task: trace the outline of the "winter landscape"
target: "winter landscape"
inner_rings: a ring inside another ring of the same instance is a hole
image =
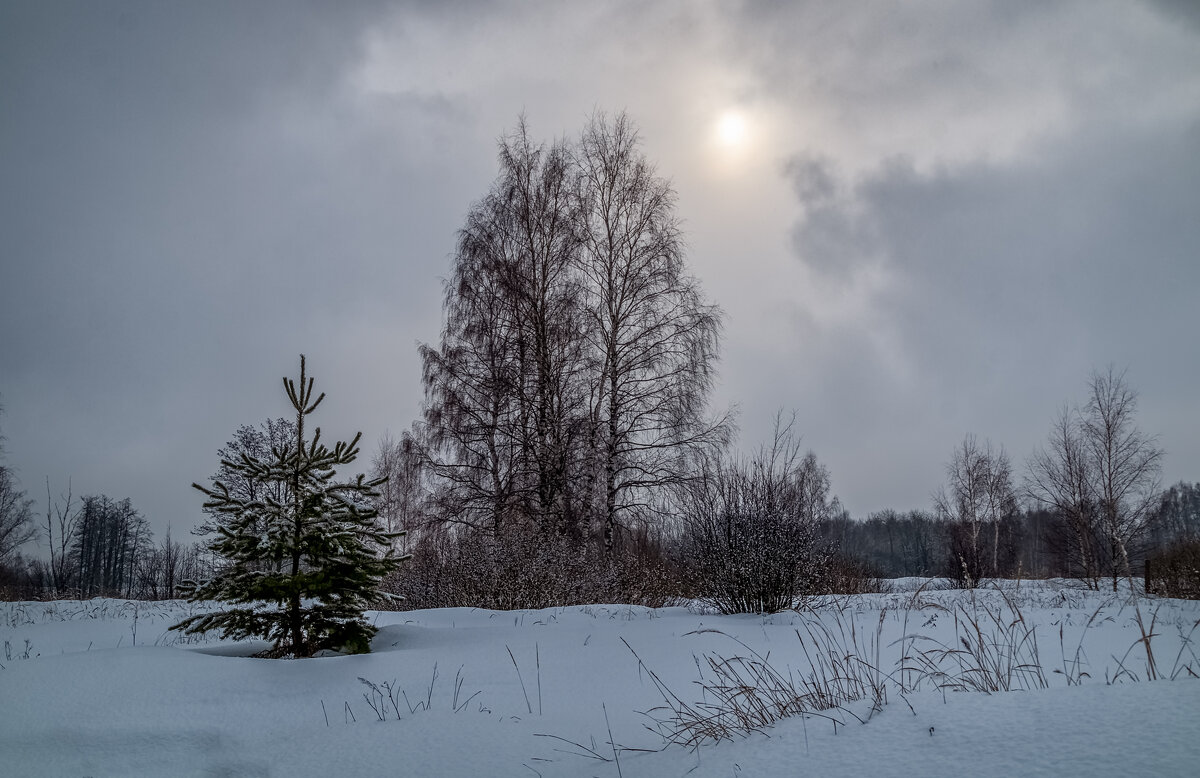
[[[973,592],[939,589],[940,581],[903,580],[893,593],[823,598],[796,610],[769,615],[720,616],[695,605],[661,608],[597,605],[511,612],[463,608],[368,614],[379,629],[371,654],[284,661],[246,658],[262,644],[179,637],[165,628],[193,609],[185,603],[97,600],[3,604],[0,631],[4,643],[0,745],[8,775],[414,775],[780,776],[789,775],[1194,775],[1200,754],[1194,726],[1200,715],[1198,602],[1088,592],[1069,582],[1005,582]]]
[[[1200,360],[1200,3],[1176,0],[1094,0],[867,3],[694,0],[575,2],[0,0],[0,776],[1084,776],[1200,776]]]

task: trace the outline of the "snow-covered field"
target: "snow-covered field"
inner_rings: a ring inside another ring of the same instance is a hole
[[[658,610],[608,604],[512,613],[459,609],[370,613],[380,630],[372,654],[290,661],[247,658],[263,644],[181,640],[166,627],[191,611],[185,602],[141,603],[112,600],[0,603],[0,774],[16,776],[244,775],[589,776],[996,775],[1200,775],[1200,658],[1200,602],[1106,596],[1055,582],[1026,582],[977,593],[933,590],[829,599],[804,610],[767,616],[720,616],[685,606]],[[747,734],[737,732],[721,693],[734,700],[748,724],[775,718],[773,711],[808,710]],[[716,744],[703,735],[728,729],[730,738]],[[695,742],[700,746],[664,745],[664,738]],[[962,691],[979,687],[1014,689],[995,693]]]

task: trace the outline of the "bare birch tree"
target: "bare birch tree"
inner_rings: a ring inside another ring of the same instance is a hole
[[[611,121],[597,115],[577,143],[537,144],[523,121],[500,141],[499,175],[486,196],[472,207],[459,237],[444,300],[445,326],[438,346],[421,346],[426,397],[420,436],[434,489],[430,506],[447,521],[488,528],[496,535],[511,523],[532,523],[542,530],[581,536],[599,528],[609,551],[622,523],[646,513],[656,489],[679,481],[689,452],[724,439],[726,422],[704,420],[719,340],[720,311],[704,301],[697,282],[687,274],[672,190],[640,153],[636,131],[624,116]]]
[[[33,516],[33,500],[26,497],[11,469],[0,465],[0,563],[5,562],[22,545],[37,536],[37,531]]]
[[[1056,516],[1071,536],[1064,542],[1067,571],[1088,581],[1093,588],[1098,587],[1100,573],[1096,535],[1096,502],[1089,456],[1076,411],[1064,407],[1053,424],[1046,448],[1037,449],[1028,462],[1025,480],[1025,491],[1033,501]]]
[[[983,577],[1005,573],[1001,558],[1001,536],[1017,512],[1017,503],[1011,475],[1011,466],[1007,455],[1002,448],[997,450],[986,439],[981,445],[974,435],[968,434],[955,450],[946,468],[948,484],[935,494],[934,501],[938,514],[951,523],[951,571],[972,587]],[[985,533],[992,535],[989,544]]]
[[[50,586],[55,597],[60,597],[75,584],[72,568],[69,564],[69,551],[74,543],[77,530],[79,513],[72,510],[72,493],[70,480],[66,494],[61,496],[64,502],[52,501],[49,476],[46,480],[47,504],[45,518],[45,532],[50,551],[49,573],[50,571]]]
[[[401,544],[399,551],[407,554],[411,544],[415,542],[418,516],[424,495],[422,456],[419,444],[411,433],[405,432],[397,439],[386,433],[381,438],[372,461],[372,480],[387,478],[379,487],[376,507],[381,522],[388,533],[402,531],[406,533],[399,538]]]
[[[444,308],[446,319],[440,347],[422,346],[426,392],[425,429],[430,445],[429,468],[444,482],[438,498],[448,505],[446,515],[499,532],[505,522],[523,515],[556,529],[569,520],[574,508],[570,490],[573,444],[581,426],[574,415],[584,403],[578,386],[582,345],[578,281],[574,266],[577,243],[570,185],[571,161],[568,147],[560,142],[547,147],[533,142],[522,119],[516,131],[500,140],[500,174],[488,195],[472,208],[459,238],[452,274],[446,285]]]
[[[27,498],[12,469],[0,462],[0,564],[4,563],[9,556],[14,554],[21,545],[35,537],[37,533],[32,510],[33,501]],[[0,435],[0,461],[4,455],[3,441],[5,436]],[[4,407],[0,406],[0,415]]]
[[[287,483],[267,483],[241,475],[235,466],[247,456],[262,460],[270,457],[272,450],[289,444],[296,437],[295,422],[284,417],[266,419],[257,426],[245,424],[238,427],[230,440],[217,451],[220,464],[210,479],[210,483],[220,482],[225,484],[234,497],[248,501],[271,499],[284,504],[292,499]],[[225,517],[211,509],[205,508],[204,512],[210,518],[195,529],[193,533],[203,536],[217,532]]]
[[[1029,463],[1026,489],[1032,497],[1063,519],[1073,535],[1083,573],[1097,587],[1102,565],[1111,575],[1114,592],[1120,575],[1131,575],[1130,548],[1143,533],[1159,501],[1159,476],[1163,452],[1154,438],[1141,432],[1134,423],[1138,396],[1126,383],[1125,374],[1110,367],[1105,372],[1094,371],[1089,382],[1089,397],[1085,406],[1062,410],[1052,430],[1048,449],[1036,451]]]
[[[147,520],[132,505],[129,499],[115,500],[104,495],[84,496],[79,513],[75,538],[68,557],[81,597],[106,596],[131,596],[136,582],[135,573],[141,561],[151,548],[151,534]]]
[[[1155,439],[1142,433],[1134,423],[1138,394],[1127,386],[1124,371],[1118,374],[1110,367],[1103,373],[1093,373],[1090,383],[1090,397],[1082,417],[1082,428],[1087,454],[1091,462],[1098,519],[1109,548],[1113,592],[1117,590],[1118,575],[1131,576],[1130,549],[1133,542],[1143,533],[1159,499],[1161,461],[1164,453]]]
[[[705,302],[695,279],[686,274],[683,240],[675,210],[675,193],[642,154],[637,131],[624,113],[612,119],[596,114],[585,131],[579,145],[579,187],[582,246],[580,264],[585,281],[589,344],[596,371],[592,378],[592,417],[598,466],[603,478],[601,514],[605,547],[610,549],[621,514],[647,507],[647,493],[683,478],[686,450],[724,442],[727,431],[725,420],[706,421],[704,417],[719,341],[721,314],[717,307]]]

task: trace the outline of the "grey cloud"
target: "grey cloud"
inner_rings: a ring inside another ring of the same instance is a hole
[[[1157,8],[1166,16],[1174,20],[1179,20],[1200,30],[1200,5],[1190,0],[1151,0],[1151,5]]]
[[[296,352],[308,350],[322,379],[377,358],[389,362],[378,371],[393,378],[418,335],[415,323],[436,314],[437,304],[404,279],[420,263],[440,264],[452,228],[457,198],[448,199],[438,170],[398,153],[388,127],[376,127],[338,98],[342,80],[356,61],[372,8],[270,4],[86,4],[6,4],[0,12],[0,230],[4,279],[0,293],[0,370],[10,438],[19,443],[23,472],[36,483],[49,474],[57,487],[73,475],[76,491],[130,496],[160,530],[169,521],[187,528],[199,508],[187,485],[212,470],[212,453],[236,426],[277,412],[277,377],[292,370]],[[361,333],[364,318],[393,334],[395,356],[329,333],[349,325]],[[369,421],[348,402],[327,426],[351,432]],[[417,398],[395,391],[391,383],[399,416],[410,417]]]
[[[1176,457],[1168,469],[1170,478],[1195,478],[1200,420],[1186,405],[1194,394],[1189,354],[1200,322],[1195,296],[1200,286],[1200,209],[1200,126],[1136,133],[1111,133],[1050,145],[1023,165],[977,165],[925,175],[896,160],[854,185],[851,199],[808,209],[796,230],[797,257],[836,282],[845,280],[837,261],[862,262],[864,231],[897,281],[872,303],[917,380],[899,397],[884,354],[863,348],[863,333],[853,328],[827,334],[826,389],[816,388],[829,407],[847,408],[851,396],[858,407],[848,427],[867,437],[889,427],[903,427],[914,448],[931,448],[924,457],[905,458],[893,450],[890,468],[903,473],[888,493],[922,498],[916,484],[934,485],[914,464],[932,461],[969,430],[1008,446],[1019,459],[1040,441],[1059,404],[1081,396],[1088,371],[1112,363],[1130,366],[1130,378],[1145,396],[1143,423]],[[793,165],[802,204],[808,206],[812,165]],[[825,431],[837,458],[851,459],[833,428]],[[872,484],[845,484],[861,495],[876,491]],[[862,470],[850,468],[847,476],[854,480]]]
[[[320,424],[335,435],[400,430],[415,417],[421,401],[414,342],[438,337],[441,276],[463,215],[494,175],[495,139],[524,108],[540,137],[576,132],[590,109],[632,109],[661,172],[681,182],[680,217],[692,226],[692,256],[712,299],[747,317],[731,317],[721,393],[744,408],[747,446],[760,438],[775,406],[798,408],[808,443],[832,466],[836,488],[854,511],[926,504],[950,445],[969,428],[1020,454],[1095,363],[1124,363],[1145,397],[1146,428],[1168,432],[1170,457],[1192,479],[1200,462],[1194,403],[1182,388],[1196,384],[1189,333],[1200,328],[1186,300],[1196,278],[1196,127],[1182,129],[1194,28],[1178,30],[1135,5],[972,3],[936,15],[906,6],[724,4],[226,3],[0,3],[0,379],[9,457],[32,485],[75,477],[75,490],[129,496],[156,524],[187,527],[199,510],[187,484],[213,470],[213,454],[237,425],[285,412],[278,384],[301,350],[329,394]],[[773,114],[784,128],[770,159],[787,159],[792,199],[780,184],[711,177],[701,139],[714,112],[733,105]],[[890,274],[861,318],[831,321],[803,301],[852,299],[875,269]],[[356,87],[374,45],[387,67],[377,91]],[[789,247],[806,271],[770,279],[771,268],[791,269]],[[774,281],[768,306],[746,278]]]
[[[878,248],[869,218],[856,204],[854,187],[837,169],[836,163],[826,157],[803,152],[791,158],[784,166],[784,175],[790,180],[802,210],[801,219],[792,232],[793,246],[801,260],[819,272],[830,282],[850,283],[855,272],[877,260]]]
[[[806,208],[818,207],[829,203],[839,191],[835,180],[836,174],[832,160],[820,155],[808,153],[796,155],[786,162],[783,173],[791,180],[795,192],[802,205]]]

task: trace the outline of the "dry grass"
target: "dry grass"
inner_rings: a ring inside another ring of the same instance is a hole
[[[903,639],[913,649],[926,644],[927,649],[905,651],[900,672],[916,679],[915,689],[924,681],[932,682],[938,689],[956,691],[996,692],[1046,688],[1048,684],[1041,662],[1035,625],[1028,623],[1018,606],[1002,591],[1004,607],[981,605],[973,600],[970,606],[961,603],[951,608],[936,606],[950,615],[954,622],[954,641],[948,644],[925,635],[905,635]]]
[[[1200,678],[1200,658],[1196,653],[1194,637],[1196,631],[1200,626],[1200,619],[1195,620],[1185,632],[1182,623],[1177,627],[1180,645],[1169,674],[1160,669],[1153,649],[1153,638],[1161,635],[1156,630],[1162,605],[1156,606],[1147,625],[1139,602],[1135,607],[1135,621],[1140,636],[1133,642],[1120,659],[1112,657],[1118,667],[1111,677],[1106,674],[1106,681],[1111,684],[1124,680],[1136,682],[1142,681],[1173,680],[1180,677]],[[1139,650],[1144,656],[1143,672],[1139,675],[1131,666],[1131,655]]]
[[[922,589],[910,594],[897,610],[881,609],[876,622],[863,628],[852,597],[798,610],[804,621],[795,632],[803,656],[802,671],[773,661],[742,641],[720,630],[706,629],[687,634],[715,634],[726,638],[736,647],[732,653],[708,652],[696,658],[698,699],[675,691],[626,643],[640,669],[655,687],[663,703],[645,712],[649,729],[661,737],[664,746],[681,745],[693,749],[703,744],[763,733],[777,721],[793,716],[824,718],[836,728],[855,720],[864,723],[895,698],[912,708],[906,695],[924,689],[991,693],[1048,688],[1049,683],[1040,652],[1037,627],[1024,616],[1016,597],[998,587],[955,603],[941,603],[925,598]],[[1152,680],[1199,675],[1194,637],[1200,621],[1179,626],[1180,647],[1170,673],[1166,673],[1152,651],[1160,630],[1157,608],[1146,622],[1139,605],[1134,618],[1141,634],[1123,658],[1117,660],[1118,674],[1106,680]],[[1069,656],[1063,626],[1059,624],[1061,671],[1070,686],[1090,677],[1083,645],[1090,628],[1113,617],[1104,612],[1114,601],[1106,600],[1086,619],[1078,645]],[[887,616],[903,619],[902,638],[884,646],[882,637]],[[1140,652],[1146,656],[1144,673],[1132,667],[1128,658]],[[883,656],[897,646],[899,656],[888,669]],[[936,629],[941,616],[943,638],[926,634],[926,628]],[[922,618],[921,628],[908,629],[911,616]]]
[[[886,611],[881,612],[874,631],[861,631],[855,619],[842,610],[834,610],[833,625],[827,624],[813,613],[795,633],[810,670],[801,674],[789,667],[781,668],[742,641],[720,630],[706,629],[686,634],[717,634],[729,639],[739,650],[731,656],[711,652],[698,659],[700,702],[689,702],[669,688],[628,643],[623,640],[661,696],[663,704],[644,712],[650,722],[648,728],[663,738],[664,746],[681,745],[695,749],[698,745],[760,733],[779,720],[794,716],[817,717],[830,721],[836,729],[852,720],[864,723],[888,703],[888,686],[895,681],[880,668],[881,637]],[[851,706],[868,700],[871,707]]]
[[[395,680],[376,683],[362,677],[357,678],[369,690],[361,694],[378,721],[387,721],[390,714],[398,722],[402,717],[403,710],[407,709],[409,715],[431,710],[433,706],[434,690],[439,676],[437,663],[435,663],[430,681],[423,697],[416,695],[410,699],[406,691],[397,684]],[[463,667],[460,666],[455,678],[450,708],[456,714],[460,712],[482,692],[478,691],[463,698]],[[350,710],[348,701],[345,709]]]

